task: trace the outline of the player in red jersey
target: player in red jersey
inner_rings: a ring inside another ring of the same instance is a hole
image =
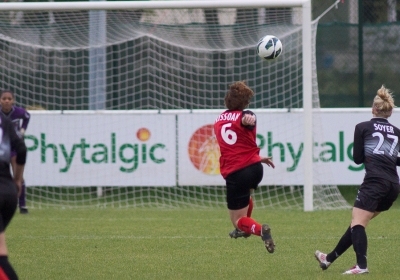
[[[251,217],[253,206],[251,196],[251,192],[257,188],[263,177],[263,169],[262,162],[271,167],[275,167],[270,157],[260,157],[259,152],[260,150],[256,143],[256,117],[254,113],[249,110],[244,110],[249,104],[254,92],[248,87],[244,81],[232,83],[229,88],[224,100],[228,110],[224,111],[215,121],[214,130],[220,149],[220,168],[221,174],[226,182],[226,199],[231,221],[235,228],[229,235],[233,238],[244,237],[248,238],[251,234],[261,236],[262,239],[268,252],[273,253],[275,248],[271,233],[270,227],[266,224],[261,225]]]

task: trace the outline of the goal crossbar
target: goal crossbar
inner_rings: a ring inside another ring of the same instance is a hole
[[[204,0],[206,1],[115,1],[111,2],[103,1],[89,1],[67,2],[4,2],[0,4],[0,11],[13,11],[17,10],[22,11],[54,11],[91,10],[108,10],[131,9],[172,9],[219,8],[246,8],[277,7],[301,7],[311,0],[271,0],[267,1],[263,0],[241,1],[242,0],[217,1]]]

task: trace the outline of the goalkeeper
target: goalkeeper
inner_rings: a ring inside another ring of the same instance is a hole
[[[263,169],[262,162],[273,168],[275,167],[270,157],[260,157],[259,152],[260,150],[256,143],[256,116],[251,110],[245,110],[255,93],[248,87],[244,81],[240,81],[232,84],[229,88],[224,100],[228,110],[224,111],[216,120],[214,126],[214,130],[220,149],[220,168],[221,174],[226,182],[226,199],[231,221],[235,228],[230,234],[231,238],[248,237],[252,234],[260,236],[263,241],[268,252],[273,253],[275,249],[275,245],[272,238],[270,227],[266,224],[261,225],[251,217],[253,206],[251,196],[251,192],[257,188],[263,177]]]

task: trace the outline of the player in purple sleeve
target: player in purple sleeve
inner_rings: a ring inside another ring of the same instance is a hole
[[[23,138],[25,132],[28,126],[30,119],[30,115],[23,107],[18,107],[14,105],[15,99],[14,93],[10,90],[3,90],[0,94],[0,104],[1,108],[0,113],[10,119],[12,122],[18,135]],[[19,208],[21,214],[27,214],[28,210],[26,206],[26,188],[25,181],[23,181],[21,190],[19,198]],[[11,152],[11,166],[14,174],[17,164],[16,163],[16,153],[13,149]]]

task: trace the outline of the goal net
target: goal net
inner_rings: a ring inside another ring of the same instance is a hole
[[[0,3],[0,87],[15,91],[16,105],[26,107],[32,115],[25,139],[29,151],[25,175],[27,187],[27,206],[32,208],[53,207],[225,207],[224,182],[219,174],[219,152],[212,130],[214,120],[224,108],[223,99],[229,84],[244,79],[256,94],[249,108],[258,116],[257,140],[263,156],[273,156],[276,169],[265,167],[263,180],[253,197],[257,206],[301,210],[304,206],[304,149],[303,70],[302,3],[307,1],[261,1],[248,1],[246,8],[238,1],[228,1],[212,5],[212,1],[168,1],[86,2],[85,7],[78,2],[42,3]],[[312,191],[313,209],[336,209],[349,207],[336,186],[329,184],[330,165],[317,160],[312,167],[313,186]],[[274,34],[283,42],[283,53],[277,60],[266,62],[257,56],[255,48],[259,39],[268,34]],[[312,93],[314,112],[318,111],[319,105],[315,58],[315,38],[318,21],[313,21],[311,42],[308,46],[312,51]],[[313,141],[323,141],[320,116],[315,112],[312,123]]]

